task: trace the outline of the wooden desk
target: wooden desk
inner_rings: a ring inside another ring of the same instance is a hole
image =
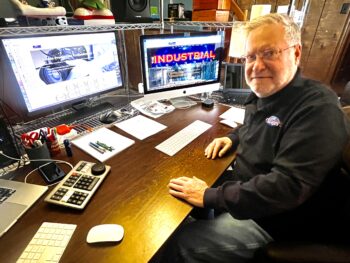
[[[176,110],[172,113],[163,116],[156,120],[169,127],[163,131],[142,141],[135,139],[135,144],[106,162],[112,168],[110,173],[83,211],[78,211],[49,204],[43,201],[44,197],[21,218],[0,240],[0,262],[15,262],[44,221],[77,224],[77,228],[72,237],[62,257],[60,262],[123,262],[133,262],[137,263],[148,262],[157,251],[182,222],[191,210],[191,206],[169,195],[167,185],[170,179],[179,176],[196,176],[204,180],[210,185],[214,183],[218,177],[230,164],[234,158],[233,154],[217,160],[208,160],[204,155],[204,149],[213,138],[225,135],[231,129],[219,123],[219,115],[226,110],[226,106],[219,105],[211,109],[205,109],[200,106],[196,106],[186,110]],[[173,157],[168,156],[154,148],[158,144],[197,119],[210,123],[214,126],[203,134]],[[118,244],[101,243],[92,245],[86,242],[86,237],[90,228],[97,224],[115,223],[123,225],[125,232],[124,239]],[[75,165],[80,160],[95,161],[94,159],[78,149],[73,147],[74,156],[70,158],[63,158]],[[29,178],[29,182],[44,183],[38,174],[34,174]],[[131,138],[131,136],[113,126],[112,130]],[[28,172],[30,167],[26,167],[27,171],[23,171],[23,175]]]

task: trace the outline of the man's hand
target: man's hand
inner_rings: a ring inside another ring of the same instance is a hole
[[[195,206],[200,207],[204,207],[204,193],[208,186],[204,181],[199,179],[195,177],[191,178],[187,177],[178,177],[180,178],[171,179],[168,185],[169,189],[169,193],[175,197],[180,198]]]
[[[215,159],[218,155],[218,157],[222,157],[232,146],[232,142],[230,138],[226,137],[220,137],[222,138],[217,138],[215,139],[206,147],[205,152],[205,156],[209,159]]]

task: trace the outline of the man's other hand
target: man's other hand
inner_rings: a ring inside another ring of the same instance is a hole
[[[205,156],[209,159],[215,159],[218,155],[218,157],[222,157],[232,146],[232,142],[230,138],[226,137],[220,137],[222,138],[217,138],[215,139],[206,147],[205,152]]]
[[[191,178],[187,177],[178,177],[180,178],[171,179],[168,185],[169,189],[169,193],[175,197],[180,198],[195,206],[200,207],[204,207],[204,193],[205,191],[208,187],[207,183],[195,177]]]

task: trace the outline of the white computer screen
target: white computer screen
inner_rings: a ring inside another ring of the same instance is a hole
[[[145,96],[148,94],[163,93],[169,92],[173,95],[175,90],[189,90],[196,87],[196,91],[200,91],[200,86],[208,87],[208,84],[219,84],[220,78],[220,68],[224,42],[224,31],[217,32],[184,33],[153,35],[141,35],[140,40],[143,80],[143,84]],[[186,95],[194,93],[190,92]]]
[[[71,103],[122,87],[122,80],[115,35],[114,31],[105,33],[98,33],[76,34],[28,37],[17,37],[1,39],[25,103],[28,113],[32,113],[45,110],[50,109]]]

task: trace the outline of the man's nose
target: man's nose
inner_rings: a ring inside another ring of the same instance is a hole
[[[266,67],[264,60],[259,56],[256,56],[256,60],[254,61],[253,70],[256,71],[260,71],[265,69]]]

